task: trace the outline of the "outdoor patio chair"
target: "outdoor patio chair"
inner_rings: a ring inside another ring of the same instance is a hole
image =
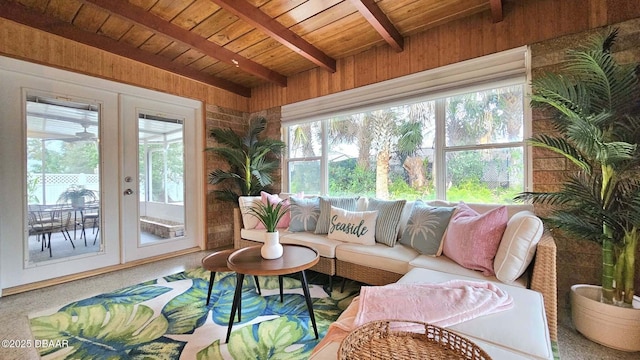
[[[50,258],[52,255],[51,236],[53,232],[60,231],[65,239],[71,242],[73,248],[75,249],[75,246],[68,231],[68,228],[71,222],[71,214],[68,210],[64,210],[61,206],[49,207],[38,205],[29,205],[29,235],[36,235],[38,240],[42,242],[41,247],[43,252],[46,246],[49,250]]]
[[[95,245],[100,231],[99,222],[99,205],[94,206],[86,206],[82,213],[81,233],[80,237],[82,238],[84,237],[85,246],[87,246],[86,231],[87,225],[90,225],[92,229],[92,234],[95,234],[94,238],[93,245]]]

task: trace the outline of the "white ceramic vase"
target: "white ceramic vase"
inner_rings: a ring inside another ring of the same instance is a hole
[[[282,256],[283,252],[283,248],[279,241],[279,231],[273,232],[265,232],[265,239],[264,243],[261,248],[261,256],[265,259],[276,259]]]
[[[635,295],[633,303],[634,308],[625,308],[600,302],[601,286],[578,284],[571,287],[571,303],[572,319],[576,330],[592,341],[614,349],[630,352],[640,351],[640,298]]]

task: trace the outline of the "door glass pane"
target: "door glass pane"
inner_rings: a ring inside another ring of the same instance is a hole
[[[99,216],[100,204],[100,186],[99,105],[65,100],[54,97],[27,95],[26,108],[27,132],[26,151],[27,155],[26,178],[28,212],[27,263],[55,260],[62,258],[101,251],[100,220]]]
[[[184,160],[183,121],[179,119],[173,119],[140,113],[138,117],[139,161],[140,226],[141,243],[150,243],[178,238],[184,236]]]

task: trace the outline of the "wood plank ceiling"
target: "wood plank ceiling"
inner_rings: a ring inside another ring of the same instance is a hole
[[[315,67],[331,72],[336,72],[336,60],[361,52],[375,46],[389,46],[398,52],[403,51],[403,38],[441,24],[486,11],[494,22],[503,21],[502,0],[128,0],[0,0],[0,17],[4,18],[151,65],[248,97],[252,87],[268,82],[286,86],[288,77]]]

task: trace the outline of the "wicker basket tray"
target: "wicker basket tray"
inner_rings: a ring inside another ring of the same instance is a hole
[[[457,334],[439,327],[420,322],[399,320],[381,320],[367,323],[355,329],[346,336],[341,343],[338,353],[338,359],[345,360],[378,359],[431,359],[435,360],[450,359],[468,359],[477,360],[484,359],[491,360],[490,356],[473,342]],[[424,333],[400,331],[393,330],[390,325],[397,323],[404,325],[416,325],[424,328]]]

